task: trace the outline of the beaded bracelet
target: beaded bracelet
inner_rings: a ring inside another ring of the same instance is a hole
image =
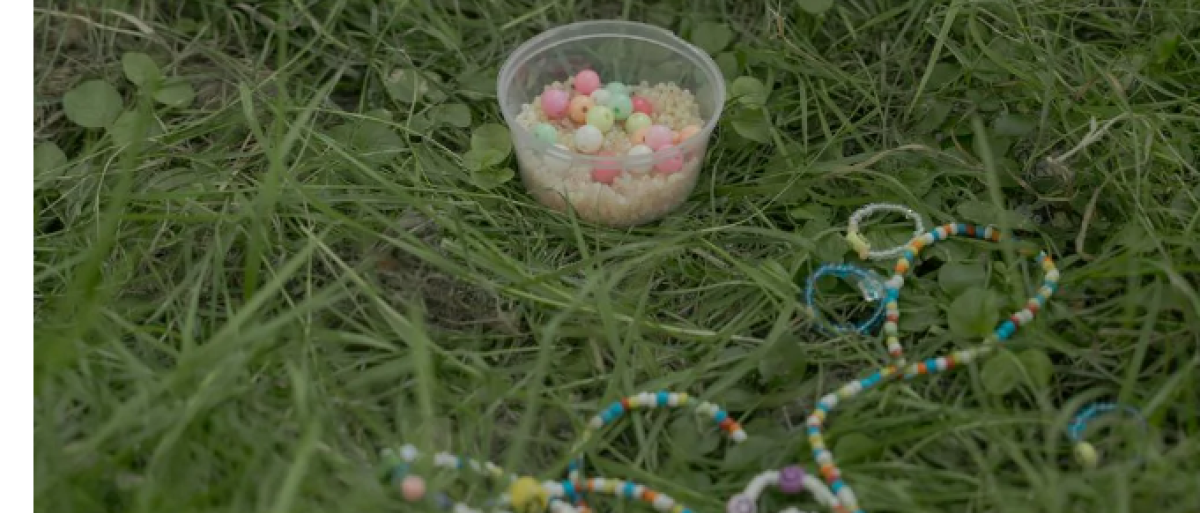
[[[897,256],[904,250],[905,244],[882,250],[871,250],[871,245],[859,232],[859,224],[867,217],[879,212],[893,212],[903,214],[915,224],[914,237],[920,236],[925,230],[923,220],[917,212],[903,205],[880,203],[871,203],[853,212],[849,219],[846,240],[862,259],[879,260]]]
[[[1112,403],[1094,403],[1089,405],[1076,415],[1068,426],[1067,435],[1070,440],[1075,443],[1075,456],[1082,466],[1089,469],[1093,469],[1097,466],[1099,458],[1098,453],[1094,446],[1082,438],[1087,427],[1087,423],[1096,418],[1112,412],[1123,412],[1138,420],[1143,432],[1148,431],[1148,427],[1145,419],[1137,408],[1131,406]]]
[[[854,513],[863,513],[851,488],[842,479],[831,452],[826,447],[822,432],[825,419],[841,400],[847,400],[866,390],[886,381],[915,379],[919,376],[939,373],[968,363],[993,351],[996,345],[1009,339],[1021,325],[1027,324],[1057,290],[1059,274],[1052,259],[1044,252],[1038,254],[1036,259],[1044,271],[1043,283],[1036,295],[1028,300],[1025,307],[1000,323],[982,345],[932,358],[913,364],[903,364],[902,352],[894,334],[900,314],[896,304],[903,281],[903,274],[909,270],[911,263],[923,248],[952,236],[965,235],[981,239],[999,242],[1003,239],[999,232],[990,227],[951,223],[937,228],[916,238],[906,246],[894,269],[895,273],[887,282],[888,308],[888,343],[894,362],[861,379],[850,382],[836,391],[821,398],[806,422],[812,453],[826,482],[843,507]]]
[[[765,489],[771,486],[776,486],[781,493],[788,495],[794,495],[806,490],[810,492],[818,503],[840,513],[845,511],[836,497],[825,484],[815,477],[807,473],[799,466],[789,466],[779,470],[769,470],[762,473],[752,479],[741,493],[731,497],[726,506],[726,513],[757,513],[757,500]],[[781,513],[804,513],[796,509],[789,507]]]
[[[821,266],[812,274],[807,279],[805,290],[806,309],[809,315],[818,321],[822,328],[835,333],[856,332],[864,335],[877,325],[884,315],[884,303],[879,301],[883,295],[882,279],[875,273],[850,264],[826,264]],[[827,275],[831,275],[837,278],[853,282],[862,292],[865,302],[876,302],[876,307],[869,318],[857,324],[850,324],[846,323],[836,324],[823,321],[823,316],[815,305],[816,283],[818,279]]]

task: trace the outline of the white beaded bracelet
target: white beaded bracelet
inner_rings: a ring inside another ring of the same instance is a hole
[[[805,490],[812,494],[818,503],[835,511],[843,511],[840,502],[832,491],[818,478],[805,472],[800,466],[789,466],[779,470],[770,470],[763,472],[751,480],[740,494],[734,496],[727,502],[726,513],[757,513],[757,501],[767,487],[776,487],[784,494],[793,495]],[[780,513],[805,513],[793,507],[788,507]]]
[[[859,224],[867,217],[880,212],[893,212],[902,214],[913,222],[915,226],[913,238],[922,235],[925,231],[925,225],[920,215],[913,210],[903,205],[880,203],[873,203],[860,208],[850,216],[846,238],[849,243],[862,259],[877,260],[894,258],[900,255],[904,250],[907,243],[883,250],[871,250],[871,245],[859,232]]]

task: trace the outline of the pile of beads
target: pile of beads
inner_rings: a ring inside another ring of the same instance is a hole
[[[817,320],[821,328],[835,333],[856,332],[864,335],[873,328],[882,320],[884,312],[883,293],[882,279],[875,273],[850,264],[825,264],[818,268],[807,280],[804,297],[808,315]],[[863,293],[864,301],[876,303],[876,307],[869,318],[857,324],[836,324],[825,322],[819,310],[815,305],[816,285],[817,279],[827,275],[833,276],[840,279],[852,281]]]
[[[705,149],[701,135],[703,124],[696,99],[689,91],[671,83],[630,85],[615,81],[604,83],[595,71],[584,69],[565,81],[551,83],[518,114],[517,123],[525,128],[536,142],[517,145],[518,164],[527,187],[540,202],[564,213],[571,207],[586,220],[614,226],[636,225],[657,218],[684,201],[695,184]]]
[[[658,171],[666,174],[677,172],[682,166],[682,159],[665,158],[679,154],[676,145],[700,132],[699,124],[689,124],[676,130],[664,124],[655,124],[651,116],[654,112],[654,104],[646,96],[632,95],[630,88],[621,82],[610,82],[602,86],[599,75],[591,70],[582,70],[574,77],[571,90],[549,87],[537,99],[543,119],[532,128],[533,135],[549,144],[560,144],[564,135],[570,134],[568,147],[579,153],[596,154],[605,146],[606,136],[616,131],[624,133],[612,139],[624,139],[632,145],[625,152],[630,155],[648,155],[655,152],[659,157],[654,167]],[[611,183],[616,173],[593,171],[593,178],[600,182]],[[614,148],[610,140],[608,147],[611,153]]]
[[[1138,409],[1131,406],[1111,403],[1095,403],[1086,407],[1075,416],[1067,428],[1067,435],[1070,440],[1075,443],[1074,453],[1080,464],[1086,468],[1092,469],[1097,466],[1099,459],[1098,453],[1094,446],[1083,439],[1088,422],[1098,417],[1109,413],[1122,412],[1138,420],[1143,431],[1147,431],[1147,425],[1144,418]]]
[[[915,226],[913,237],[920,237],[925,231],[924,223],[920,215],[911,209],[903,205],[880,203],[873,203],[860,208],[851,215],[849,219],[846,239],[853,249],[858,253],[859,257],[865,260],[878,260],[897,257],[902,253],[906,245],[900,245],[882,250],[871,250],[871,244],[859,232],[859,225],[865,218],[880,212],[893,212],[902,214],[913,222]]]
[[[914,239],[905,247],[895,266],[893,275],[885,284],[888,301],[887,323],[884,327],[888,337],[888,350],[893,360],[892,364],[877,370],[866,377],[849,383],[820,399],[815,409],[806,420],[806,424],[813,455],[826,482],[843,507],[854,513],[863,513],[851,488],[843,480],[831,452],[827,448],[821,431],[827,416],[838,404],[882,383],[901,379],[909,381],[920,376],[936,374],[968,363],[993,351],[997,345],[1009,339],[1021,325],[1028,323],[1056,290],[1059,274],[1052,260],[1044,252],[1037,255],[1036,260],[1042,267],[1044,274],[1043,283],[1036,296],[1028,300],[1025,307],[1000,323],[983,345],[932,358],[913,364],[904,363],[903,352],[895,335],[895,327],[899,318],[898,301],[903,278],[922,249],[949,237],[962,235],[995,242],[1003,240],[1001,233],[990,227],[951,223],[937,228]]]
[[[811,493],[818,503],[838,513],[845,511],[836,497],[824,483],[806,472],[799,466],[789,466],[779,470],[768,470],[758,475],[749,482],[743,492],[730,498],[726,507],[726,513],[757,513],[757,501],[767,487],[774,486],[785,495],[793,495],[798,494],[806,490]],[[794,508],[790,507],[786,509],[781,513],[804,513]]]

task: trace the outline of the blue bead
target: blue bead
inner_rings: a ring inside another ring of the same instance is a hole
[[[810,436],[813,435],[819,434],[819,428],[815,426],[807,426],[807,431]]]
[[[728,414],[723,410],[717,410],[713,417],[714,421],[719,423],[723,421],[727,418]]]
[[[465,459],[461,457],[457,457],[456,466],[459,469],[463,469],[466,465]]]
[[[899,289],[889,289],[887,292],[887,299],[890,300],[895,301],[893,300],[898,300],[899,293]]]
[[[833,482],[830,486],[830,489],[835,495],[839,493],[842,488],[844,488],[844,483],[839,479]]]
[[[968,231],[967,224],[963,223],[958,223],[957,226],[957,232],[961,234],[965,233]]]
[[[938,371],[936,359],[930,358],[925,361],[926,368],[928,373],[932,374]]]
[[[997,330],[997,335],[1000,340],[1005,340],[1009,338],[1015,331],[1017,327],[1009,320],[1005,320],[1000,326]]]
[[[928,232],[931,236],[932,240],[936,242],[942,240],[937,229],[933,229]]]
[[[818,402],[817,406],[816,404],[816,409],[828,414],[828,410],[824,403]]]
[[[905,250],[903,253],[903,257],[911,263],[915,260],[915,254],[910,250]]]
[[[658,406],[667,406],[669,401],[669,393],[665,391],[658,391],[657,394],[657,400]]]
[[[636,487],[634,483],[630,482],[626,482],[624,488],[624,493],[626,497],[630,498],[634,498],[635,496]]]
[[[572,502],[575,502],[577,499],[576,491],[573,483],[569,480],[565,480],[561,482],[564,491],[564,495]]]
[[[1052,283],[1047,283],[1045,286],[1053,293],[1057,292],[1058,286],[1058,284],[1054,282],[1050,282]]]

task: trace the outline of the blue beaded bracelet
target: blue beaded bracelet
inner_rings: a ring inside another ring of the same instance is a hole
[[[1138,420],[1143,430],[1148,431],[1147,423],[1139,410],[1131,406],[1112,403],[1101,402],[1088,405],[1075,416],[1067,427],[1067,435],[1070,440],[1075,443],[1075,454],[1080,464],[1089,469],[1097,466],[1099,458],[1098,453],[1094,446],[1083,439],[1088,423],[1098,417],[1111,412],[1123,412]]]
[[[884,287],[882,278],[875,273],[851,264],[826,264],[821,266],[812,274],[808,277],[805,290],[806,309],[811,316],[818,321],[818,325],[823,329],[836,333],[854,332],[865,334],[875,327],[883,318],[885,310],[885,304],[882,300]],[[875,303],[875,308],[870,317],[864,321],[856,324],[843,323],[839,324],[824,321],[823,317],[815,305],[816,285],[817,280],[827,274],[853,283],[862,291],[864,300]]]

